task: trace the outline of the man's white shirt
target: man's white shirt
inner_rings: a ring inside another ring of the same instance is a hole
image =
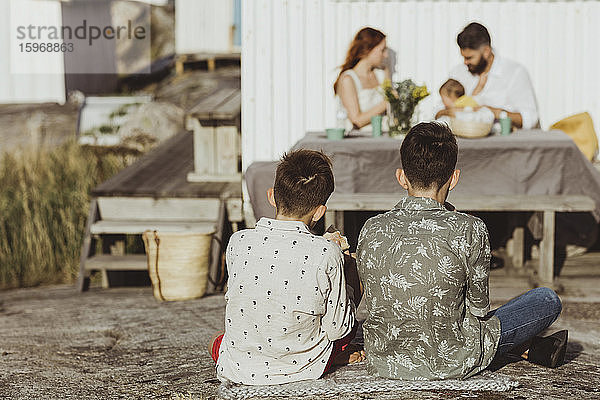
[[[495,55],[492,65],[488,74],[487,81],[482,91],[473,97],[481,105],[504,109],[505,111],[520,113],[522,117],[523,129],[530,129],[535,127],[538,122],[537,104],[533,88],[527,70],[521,65],[511,60]],[[459,81],[465,87],[465,94],[471,96],[479,81],[479,75],[471,74],[465,64],[456,65],[451,71],[449,78]]]

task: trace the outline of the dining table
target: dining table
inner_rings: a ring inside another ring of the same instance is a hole
[[[457,166],[461,171],[459,183],[447,198],[451,203],[453,195],[552,195],[573,194],[586,195],[594,200],[596,207],[591,214],[596,222],[600,221],[600,174],[593,165],[580,151],[571,138],[561,131],[529,130],[517,130],[508,136],[494,135],[475,139],[457,138],[459,148]],[[309,149],[322,151],[331,158],[335,182],[335,191],[339,193],[397,193],[399,198],[405,196],[407,192],[396,181],[395,170],[402,167],[400,152],[403,137],[390,137],[386,135],[374,138],[369,132],[351,131],[341,140],[329,140],[325,132],[309,132],[289,149]],[[274,217],[274,210],[265,197],[267,189],[273,186],[277,161],[260,161],[250,164],[245,173],[245,180],[255,218]]]

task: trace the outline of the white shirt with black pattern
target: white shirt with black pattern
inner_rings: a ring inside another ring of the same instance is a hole
[[[216,369],[219,380],[252,385],[278,384],[319,378],[323,373],[333,349],[333,342],[349,334],[355,322],[355,307],[344,277],[344,258],[338,245],[310,232],[305,224],[299,221],[286,221],[262,218],[253,229],[248,229],[237,232],[232,236],[227,247],[228,289],[226,294],[225,333],[221,345]]]

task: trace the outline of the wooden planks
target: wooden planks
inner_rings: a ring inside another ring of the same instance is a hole
[[[211,198],[163,198],[141,197],[99,197],[98,202],[101,220],[124,221],[144,221],[195,222],[213,220],[218,213],[221,200],[219,197]],[[242,221],[242,201],[240,197],[224,199],[230,220],[237,221]]]
[[[149,229],[165,232],[191,232],[216,233],[219,239],[224,239],[223,226],[229,222],[243,221],[241,183],[241,175],[238,171],[239,143],[239,124],[241,108],[241,97],[239,87],[220,88],[212,95],[200,101],[194,108],[196,114],[189,115],[187,123],[195,133],[182,132],[170,138],[132,165],[95,188],[91,193],[97,198],[91,205],[97,212],[94,218],[90,217],[84,246],[82,250],[79,291],[85,291],[89,282],[89,271],[100,270],[105,278],[107,270],[145,269],[145,257],[142,269],[141,259],[136,261],[133,257],[114,253],[95,257],[88,242],[99,237],[108,242],[111,238],[128,234],[140,234]],[[212,251],[211,276],[214,281],[219,276],[220,248],[216,245]],[[212,118],[206,126],[202,125],[199,118]],[[187,181],[189,174],[198,179],[194,182]],[[198,169],[204,173],[197,175]]]
[[[212,112],[211,118],[216,119],[235,119],[240,115],[241,111],[241,92],[239,89],[236,93],[225,101],[217,108]]]
[[[183,198],[162,198],[138,197],[134,198],[124,197],[102,197],[98,199],[101,220],[114,220],[159,221],[163,220],[172,221],[185,221],[190,222],[212,220],[218,212],[220,203],[220,199],[216,198],[205,199]]]
[[[590,197],[583,195],[508,195],[506,196],[498,195],[496,196],[460,196],[452,197],[448,200],[459,209],[475,211],[550,211],[554,212],[593,211],[595,208],[595,203]]]
[[[87,270],[147,270],[147,259],[146,255],[127,255],[121,256],[99,255],[90,258],[86,261],[85,268]]]
[[[451,195],[448,200],[457,210],[482,211],[552,211],[559,212],[582,211],[592,211],[596,208],[594,201],[587,196],[581,195],[514,195],[504,196],[500,195],[460,196]],[[338,193],[334,192],[326,204],[329,210],[388,210],[394,207],[405,194],[381,193]]]
[[[224,88],[217,91],[200,102],[187,115],[186,128],[193,131],[194,149],[194,171],[186,175],[189,182],[234,182],[241,181],[241,176],[239,172],[240,142],[239,124],[241,111],[241,93],[239,88]]]
[[[239,88],[222,88],[217,91],[200,102],[189,111],[188,116],[203,121],[207,121],[216,119],[225,120],[233,120],[240,116],[241,108],[241,92]]]
[[[187,182],[187,174],[194,170],[194,148],[193,137],[187,132],[182,132],[168,139],[151,152],[145,155],[136,162],[93,189],[92,194],[98,197],[109,197],[113,196],[130,197],[188,197],[201,198],[222,197],[241,198],[241,182]]]
[[[241,175],[238,171],[238,162],[240,143],[239,133],[237,127],[233,126],[207,127],[202,126],[197,119],[190,119],[188,126],[193,128],[194,146],[194,171],[189,173],[187,177],[188,181],[193,182],[232,182],[241,181]]]
[[[101,220],[92,225],[90,230],[91,234],[141,234],[147,230],[156,230],[162,232],[202,233],[210,233],[216,230],[216,222],[193,222],[171,221],[127,221]]]

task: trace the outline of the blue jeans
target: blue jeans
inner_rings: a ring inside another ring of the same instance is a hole
[[[562,306],[560,299],[554,291],[548,288],[542,287],[533,289],[522,295],[512,300],[495,310],[489,312],[486,318],[494,315],[499,318],[501,326],[501,334],[496,355],[502,354],[519,345],[528,341],[548,327],[557,319],[561,312]]]

